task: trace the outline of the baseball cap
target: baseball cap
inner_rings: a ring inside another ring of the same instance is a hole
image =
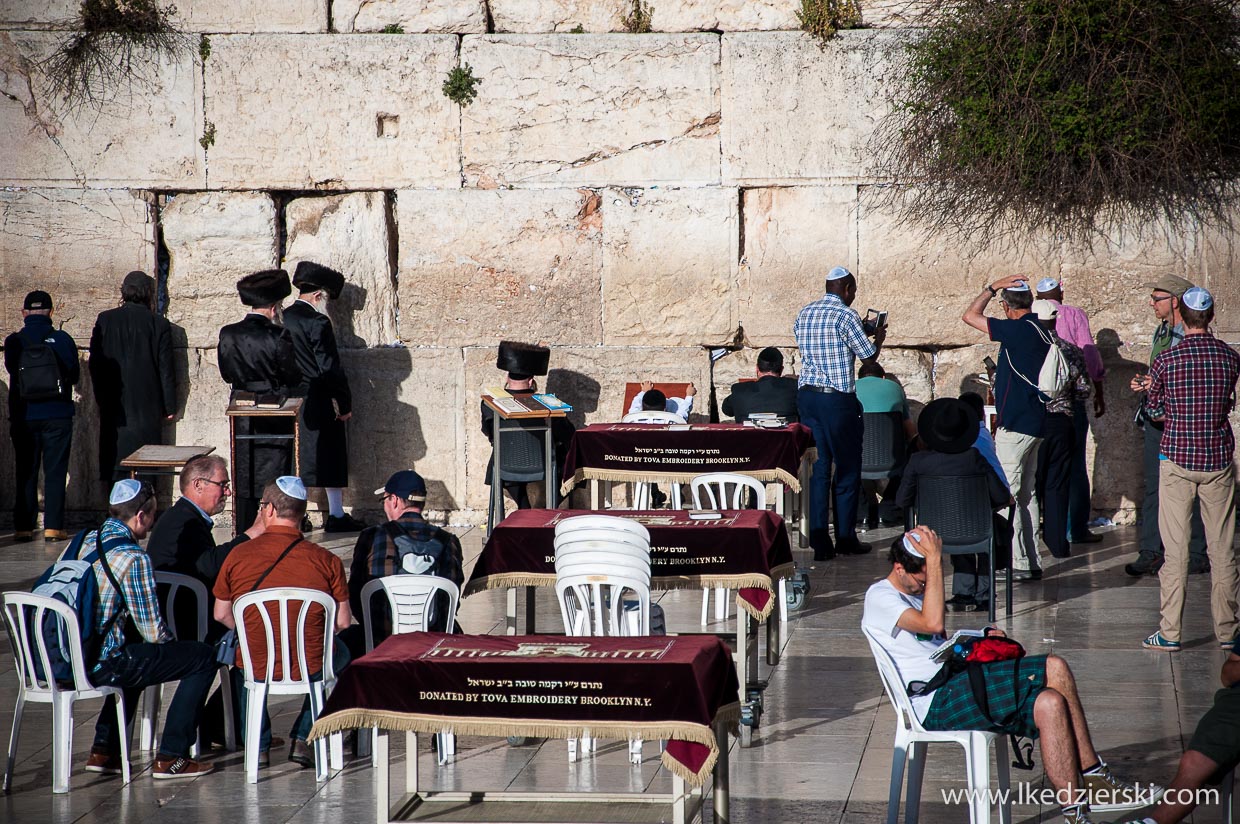
[[[1178,297],[1183,295],[1188,289],[1193,288],[1194,284],[1183,278],[1172,274],[1167,274],[1159,277],[1155,280],[1144,283],[1143,286],[1154,290],[1166,292]]]
[[[1195,311],[1203,311],[1209,309],[1213,304],[1213,299],[1211,293],[1207,290],[1203,288],[1194,286],[1183,293],[1181,301],[1185,307]]]
[[[1031,311],[1037,316],[1039,320],[1049,320],[1056,319],[1058,314],[1058,308],[1053,301],[1042,299],[1033,300],[1031,307]]]
[[[35,290],[28,293],[24,299],[23,310],[49,310],[53,309],[53,303],[50,294],[42,290]]]
[[[425,501],[427,494],[425,480],[414,470],[402,470],[393,474],[382,488],[375,490],[375,495],[391,494],[403,499],[415,501]]]

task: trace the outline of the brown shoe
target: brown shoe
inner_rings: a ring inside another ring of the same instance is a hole
[[[156,758],[153,768],[152,777],[157,780],[167,780],[193,778],[209,774],[214,771],[215,766],[183,757],[173,757],[171,758]]]
[[[59,541],[69,539],[69,534],[66,530],[58,529],[44,529],[44,537],[45,541]]]
[[[116,775],[122,773],[122,762],[119,754],[110,754],[106,751],[93,749],[86,762],[85,769],[88,772],[106,775]]]
[[[303,740],[297,739],[293,739],[289,754],[289,761],[297,764],[303,768],[313,768],[315,765],[315,755],[313,747]]]

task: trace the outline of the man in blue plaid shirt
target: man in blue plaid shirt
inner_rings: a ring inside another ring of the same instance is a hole
[[[192,778],[212,772],[213,766],[189,759],[189,751],[196,739],[201,713],[216,671],[213,647],[198,641],[176,641],[166,627],[157,597],[150,559],[137,542],[146,537],[154,523],[156,500],[152,485],[131,480],[117,481],[109,497],[109,517],[98,530],[88,531],[77,557],[86,557],[101,539],[105,554],[91,566],[100,592],[93,619],[99,632],[111,627],[102,645],[99,658],[88,676],[93,685],[119,687],[124,691],[127,720],[131,722],[144,688],[171,681],[180,682],[168,710],[152,774],[155,779]],[[113,697],[108,696],[97,722],[94,743],[85,767],[89,773],[120,774],[119,735]],[[125,624],[131,621],[142,641],[126,641]],[[112,583],[113,577],[120,586],[120,593]],[[111,576],[101,566],[107,562]]]
[[[799,377],[797,404],[801,422],[811,428],[817,450],[810,490],[810,542],[816,560],[827,560],[838,554],[861,554],[871,549],[856,538],[856,523],[860,491],[863,430],[862,408],[855,395],[855,361],[859,358],[865,363],[875,363],[886,333],[885,325],[868,330],[850,307],[856,295],[856,278],[844,267],[835,267],[827,274],[824,297],[802,308],[795,322],[793,331],[801,354],[802,368]],[[835,467],[835,543],[828,530],[828,500],[833,462]]]

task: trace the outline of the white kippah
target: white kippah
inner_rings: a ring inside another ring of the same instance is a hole
[[[826,277],[826,281],[831,281],[843,279],[852,276],[852,273],[846,268],[837,266],[831,269]]]
[[[276,479],[276,484],[283,493],[289,497],[304,501],[307,500],[307,490],[302,480],[296,476],[281,476]]]
[[[1019,292],[1025,292],[1030,291],[1028,282],[1024,280],[1021,280],[1013,285],[1005,287],[1004,291]]]
[[[1058,280],[1052,277],[1048,277],[1040,280],[1037,285],[1037,292],[1042,293],[1052,291],[1059,287],[1060,283]]]
[[[925,559],[924,554],[917,548],[916,544],[920,542],[920,536],[915,533],[907,533],[903,540],[903,545],[906,551],[915,557]]]
[[[1210,308],[1213,304],[1213,299],[1211,293],[1205,289],[1200,287],[1194,287],[1185,291],[1181,299],[1182,303],[1187,307],[1195,311],[1203,311]]]
[[[134,499],[141,492],[141,483],[132,479],[125,479],[115,483],[110,492],[109,499],[109,505],[117,505],[125,503]]]

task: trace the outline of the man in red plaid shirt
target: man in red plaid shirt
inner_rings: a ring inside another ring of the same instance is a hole
[[[1235,388],[1240,372],[1240,355],[1208,331],[1214,315],[1212,295],[1197,286],[1184,292],[1181,302],[1185,336],[1180,345],[1157,356],[1148,376],[1141,379],[1147,392],[1146,406],[1155,418],[1161,415],[1166,421],[1160,445],[1159,527],[1167,558],[1160,572],[1161,608],[1160,630],[1142,642],[1146,649],[1179,651],[1187,569],[1191,511],[1194,499],[1198,499],[1206,534],[1212,576],[1211,607],[1216,639],[1223,650],[1232,651],[1237,636],[1237,566],[1231,543],[1235,532],[1234,467],[1235,440],[1228,416],[1235,404]]]

